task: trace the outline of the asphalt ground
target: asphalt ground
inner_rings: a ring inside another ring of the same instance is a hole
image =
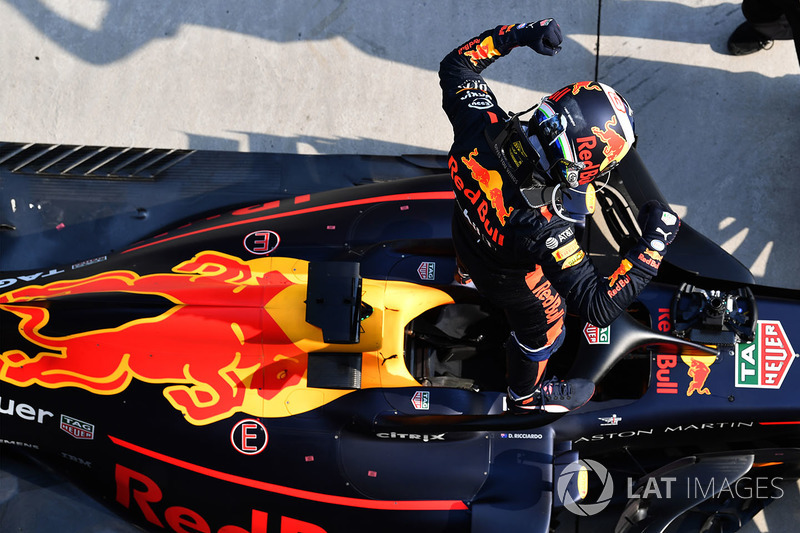
[[[490,26],[555,17],[566,36],[562,52],[551,59],[520,48],[484,72],[505,109],[524,110],[547,94],[573,81],[597,79],[615,87],[634,108],[640,152],[667,199],[686,221],[729,251],[753,272],[760,284],[800,289],[797,271],[800,222],[796,214],[800,188],[794,156],[800,147],[800,130],[794,123],[800,112],[800,68],[792,42],[776,42],[772,49],[741,58],[726,55],[726,39],[743,19],[739,2],[640,0],[540,0],[532,3],[464,0],[415,1],[255,0],[224,1],[158,0],[1,0],[0,5],[0,141],[318,154],[356,154],[446,153],[452,129],[441,109],[437,73],[439,61],[448,51]],[[795,489],[794,504],[744,531],[789,531],[800,517]],[[0,197],[0,210],[9,208],[8,199]]]

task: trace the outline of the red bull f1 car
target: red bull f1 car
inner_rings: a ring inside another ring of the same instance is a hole
[[[24,454],[57,471],[130,522],[155,531],[327,533],[339,531],[549,531],[570,518],[620,531],[736,531],[800,475],[800,362],[800,293],[757,285],[748,269],[685,223],[652,284],[619,319],[606,329],[569,317],[567,342],[551,360],[549,373],[593,380],[597,391],[587,406],[568,414],[516,415],[506,412],[503,343],[509,332],[501,313],[489,306],[475,289],[453,281],[456,268],[449,231],[454,199],[444,157],[311,156],[39,145],[0,143],[0,179],[5,199],[0,221],[0,438],[4,458]],[[664,200],[634,149],[597,194],[597,208],[577,236],[600,269],[612,273],[620,251],[637,239],[637,208],[651,198]]]

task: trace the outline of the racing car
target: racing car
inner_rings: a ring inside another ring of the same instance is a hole
[[[742,264],[684,222],[656,278],[629,309],[606,329],[568,316],[566,341],[547,368],[552,375],[593,380],[597,390],[588,405],[568,414],[515,415],[507,410],[503,343],[509,332],[504,317],[472,287],[454,281],[456,266],[450,231],[454,199],[447,164],[442,156],[307,156],[1,143],[0,180],[13,208],[0,219],[0,437],[3,454],[25,454],[56,470],[130,522],[151,530],[234,532],[435,531],[550,531],[569,518],[608,524],[617,531],[734,531],[782,493],[780,482],[800,478],[800,376],[792,343],[800,342],[800,292],[760,286]],[[638,153],[633,149],[596,195],[596,206],[576,235],[599,269],[610,273],[640,234],[635,215],[648,199],[664,199]]]

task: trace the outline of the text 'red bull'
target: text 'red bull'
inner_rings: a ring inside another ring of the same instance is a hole
[[[624,137],[611,127],[617,125],[617,116],[606,122],[603,130],[595,126],[591,129],[595,136],[576,138],[577,159],[584,164],[584,168],[579,172],[579,184],[583,185],[591,182],[597,175],[605,170],[612,162],[621,160],[631,147]],[[595,162],[594,153],[599,138],[604,145],[602,151],[604,158],[601,163]]]
[[[484,231],[488,239],[500,246],[504,245],[504,236],[500,229],[493,224],[491,219],[488,215],[489,211],[489,205],[484,197],[482,197],[481,192],[486,187],[490,189],[488,194],[492,194],[490,186],[482,184],[478,178],[472,177],[480,183],[481,190],[473,190],[468,188],[458,173],[458,163],[454,157],[450,156],[448,163],[455,190],[463,194],[466,199],[473,205],[477,207],[478,216],[482,225],[481,229],[473,220],[471,222],[476,232]],[[504,226],[505,222],[505,218],[509,215],[512,208],[507,211],[503,202],[502,192],[500,189],[494,196],[498,201],[492,204],[497,214],[497,219],[501,222],[500,227]],[[489,176],[487,183],[491,183],[492,176]],[[501,212],[505,214],[505,217],[501,218]]]
[[[267,303],[293,283],[278,271],[259,272],[252,270],[250,262],[216,252],[203,252],[173,268],[173,272],[140,276],[132,271],[110,271],[86,278],[25,287],[0,295],[0,308],[20,317],[20,334],[41,349],[31,355],[16,349],[0,353],[0,380],[20,386],[35,384],[51,388],[74,386],[99,394],[116,394],[125,389],[133,379],[167,385],[162,393],[192,424],[206,424],[242,411],[261,416],[264,403],[285,389],[298,386],[307,368],[307,355],[298,348],[264,308]],[[168,309],[157,316],[133,319],[114,328],[84,331],[66,336],[47,335],[42,332],[50,320],[49,310],[41,301],[60,296],[111,292],[157,295],[169,302]],[[252,403],[252,410],[246,407],[247,397]]]
[[[633,265],[627,259],[623,259],[617,269],[608,277],[609,282],[608,286],[612,289],[606,292],[611,299],[618,294],[620,290],[621,290],[630,283],[630,278],[627,273],[630,271]]]
[[[198,531],[209,532],[214,531],[208,521],[198,511],[182,506],[172,506],[164,507],[162,490],[153,479],[130,468],[117,464],[115,468],[116,502],[135,513],[139,513],[150,523],[161,528],[167,527],[176,532]],[[216,529],[217,533],[268,533],[268,513],[252,508],[250,519],[250,529],[245,529],[235,525],[225,525]],[[280,533],[325,533],[324,529],[314,524],[284,516],[280,516]]]
[[[548,344],[554,342],[561,333],[564,326],[564,318],[566,311],[564,303],[561,297],[550,281],[545,278],[541,266],[537,266],[535,270],[526,275],[526,283],[532,293],[541,303],[544,316],[548,325],[547,336],[547,340]]]

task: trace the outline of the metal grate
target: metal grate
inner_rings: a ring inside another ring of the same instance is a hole
[[[0,143],[0,165],[15,173],[57,177],[90,178],[98,179],[151,180],[192,154],[194,150],[129,148],[44,144]]]

